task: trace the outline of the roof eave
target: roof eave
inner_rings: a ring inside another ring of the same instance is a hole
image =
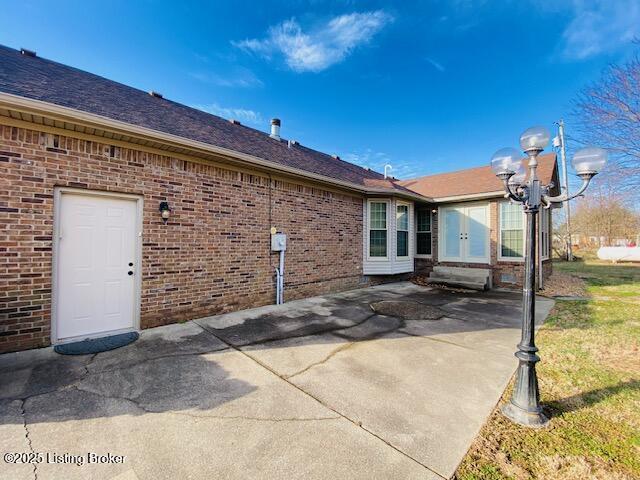
[[[230,158],[240,162],[289,175],[308,179],[349,190],[353,190],[365,194],[378,194],[397,195],[428,202],[430,199],[419,194],[399,192],[395,189],[375,189],[354,183],[337,179],[295,168],[289,167],[248,154],[202,142],[121,121],[44,101],[32,99],[0,91],[0,106],[32,114],[45,115],[64,122],[73,123],[79,123],[83,125],[143,139],[157,141],[172,146],[177,146]]]

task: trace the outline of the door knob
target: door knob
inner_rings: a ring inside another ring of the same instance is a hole
[[[134,265],[133,262],[129,262],[128,265],[128,266],[132,267]]]
[[[129,276],[133,275],[134,272],[131,270],[127,272]]]

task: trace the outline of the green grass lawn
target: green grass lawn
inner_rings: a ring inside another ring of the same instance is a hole
[[[484,427],[459,468],[456,477],[461,480],[482,479],[640,479],[640,266],[625,264],[614,265],[589,260],[575,263],[558,262],[553,265],[556,270],[583,278],[587,286],[589,301],[558,301],[550,317],[538,333],[536,342],[540,350],[541,362],[537,364],[542,403],[551,418],[549,427],[541,430],[528,429],[512,424],[496,410]],[[509,388],[501,401],[506,401],[510,394]]]

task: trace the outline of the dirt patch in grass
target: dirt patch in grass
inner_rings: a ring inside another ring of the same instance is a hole
[[[380,301],[371,304],[371,308],[378,314],[392,316],[399,318],[410,320],[436,320],[445,316],[445,312],[438,308],[433,306],[411,301]]]
[[[539,292],[541,295],[553,297],[557,296],[576,297],[585,297],[588,295],[585,282],[584,280],[575,276],[561,272],[555,272],[544,282],[544,288]]]

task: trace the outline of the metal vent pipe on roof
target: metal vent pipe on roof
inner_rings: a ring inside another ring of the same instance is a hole
[[[281,123],[280,119],[274,117],[271,121],[271,130],[270,137],[276,139],[276,140],[280,140],[280,131]]]

